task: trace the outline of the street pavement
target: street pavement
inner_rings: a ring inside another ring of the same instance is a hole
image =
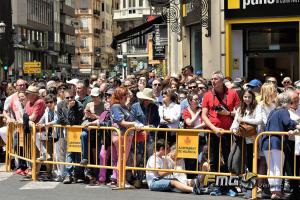
[[[206,199],[220,199],[224,200],[231,199],[243,199],[241,198],[234,198],[225,196],[219,197],[215,197],[207,195],[202,195],[198,196],[191,194],[172,193],[164,192],[153,192],[146,189],[115,190],[113,190],[108,186],[89,186],[85,184],[80,183],[76,184],[65,185],[61,183],[53,182],[42,182],[22,181],[23,177],[12,173],[3,172],[3,169],[0,169],[0,200],[43,200],[104,200],[152,200],[156,199],[173,200],[181,200],[184,198],[193,200]]]

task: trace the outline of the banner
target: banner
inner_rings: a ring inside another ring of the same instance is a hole
[[[178,133],[177,152],[177,158],[188,158],[197,159],[198,157],[198,135],[193,134],[184,132],[185,133]]]
[[[82,128],[74,128],[70,127],[69,129],[68,127],[67,138],[67,152],[81,152],[81,145],[80,138],[82,130]]]
[[[299,9],[300,11],[300,0],[225,0],[225,18],[228,19],[244,18],[261,17],[269,17],[290,16],[299,16],[300,14]]]

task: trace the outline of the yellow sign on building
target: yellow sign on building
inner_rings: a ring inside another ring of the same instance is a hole
[[[193,134],[183,132],[185,133],[178,133],[177,152],[177,157],[180,158],[188,158],[197,159],[198,155],[198,135]]]
[[[228,9],[240,9],[240,0],[228,0]]]
[[[80,137],[82,130],[82,128],[74,128],[70,127],[72,128],[68,128],[67,137],[67,152],[81,152],[81,146]]]
[[[40,74],[41,72],[41,62],[24,62],[23,70],[25,74]]]

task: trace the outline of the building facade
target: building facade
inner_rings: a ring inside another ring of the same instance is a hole
[[[149,16],[151,13],[151,9],[150,9],[148,0],[117,0],[115,3],[115,9],[113,12],[113,18],[116,24],[115,30],[118,31],[113,34],[116,35],[121,32],[122,33],[134,28],[144,23],[145,23],[145,16]],[[127,61],[126,65],[127,69],[126,72],[131,73],[136,72],[147,68],[148,60],[147,44],[148,35],[146,34],[123,43],[118,47],[118,52],[123,56],[127,57]]]
[[[79,25],[76,30],[76,62],[78,66],[80,74],[88,76],[92,73],[97,74],[101,72],[105,72],[109,70],[110,66],[113,62],[113,52],[110,47],[110,43],[112,40],[112,0],[108,1],[100,0],[76,0],[76,20]]]
[[[11,74],[14,78],[31,75],[38,77],[49,77],[54,73],[62,78],[66,78],[71,75],[72,60],[75,52],[75,44],[74,39],[75,32],[71,22],[75,12],[72,0],[12,0],[12,16],[14,31],[14,38],[15,60],[13,65]],[[42,73],[36,74],[24,74],[23,68],[25,62],[34,62],[32,61],[41,62],[41,69]]]

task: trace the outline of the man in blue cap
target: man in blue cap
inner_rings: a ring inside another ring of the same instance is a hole
[[[251,90],[255,93],[256,97],[260,95],[260,91],[262,84],[262,82],[261,81],[257,79],[254,79],[252,80],[248,83],[246,84],[247,88]]]

